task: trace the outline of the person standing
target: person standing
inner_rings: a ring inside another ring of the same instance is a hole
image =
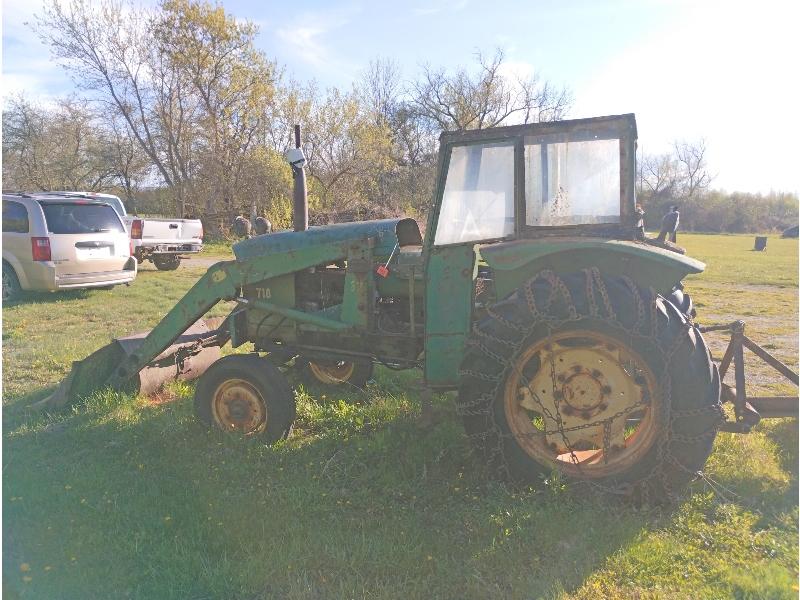
[[[671,243],[676,243],[677,239],[677,231],[679,224],[679,211],[677,205],[673,205],[670,211],[663,217],[660,232],[657,239],[662,242],[668,238]]]
[[[636,225],[636,239],[641,240],[645,240],[644,221],[645,212],[641,204],[637,203],[635,206],[635,212],[637,220]]]

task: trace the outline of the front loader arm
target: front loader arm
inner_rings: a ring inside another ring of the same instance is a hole
[[[206,272],[150,332],[116,339],[83,360],[74,362],[70,373],[53,394],[36,405],[43,408],[61,407],[108,387],[129,393],[154,391],[157,385],[175,377],[190,379],[197,377],[213,361],[212,350],[219,356],[219,347],[228,339],[217,331],[210,331],[200,318],[220,301],[239,299],[240,290],[248,286],[323,264],[360,257],[366,247],[368,257],[388,255],[398,242],[396,228],[402,227],[406,240],[421,239],[414,222],[415,235],[408,235],[408,220],[389,219],[380,221],[334,225],[301,232],[285,232],[252,238],[235,244],[233,248],[236,260],[218,262]],[[343,330],[357,325],[352,318],[340,321],[275,303],[269,304],[268,309],[299,322],[305,322],[334,330]],[[366,303],[355,298],[356,307]],[[250,303],[257,307],[257,299],[249,299]],[[360,277],[372,272],[370,266]]]
[[[136,351],[126,357],[111,375],[106,384],[113,388],[121,390],[125,381],[137,373],[171,345],[176,339],[220,301],[235,298],[238,290],[242,283],[242,279],[237,261],[224,261],[216,264],[207,271],[149,333]]]
[[[187,353],[198,346],[198,338],[210,339],[217,336],[202,326],[192,328],[204,315],[220,301],[236,299],[241,288],[264,280],[309,268],[324,262],[345,259],[353,240],[339,239],[299,248],[287,248],[273,253],[265,252],[231,261],[222,261],[212,266],[167,313],[155,327],[145,335],[117,339],[96,351],[84,360],[73,363],[71,372],[54,393],[38,404],[45,409],[73,403],[82,398],[107,387],[120,391],[135,393],[145,389],[151,390],[157,387],[151,378],[142,377],[145,371],[152,371],[153,362],[164,363],[174,360],[173,377],[181,373],[181,365]],[[163,369],[158,376],[164,381],[169,369]],[[207,360],[198,361],[207,367]],[[283,307],[290,311],[294,307]]]

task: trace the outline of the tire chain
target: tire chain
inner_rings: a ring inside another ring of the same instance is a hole
[[[696,335],[700,335],[691,319],[683,323],[683,330],[669,349],[664,350],[659,343],[658,312],[659,296],[652,288],[648,289],[649,300],[642,297],[641,289],[627,275],[621,278],[632,298],[636,317],[633,327],[627,327],[619,321],[600,271],[596,268],[583,269],[589,315],[580,315],[567,285],[553,270],[542,270],[526,283],[522,290],[530,319],[527,324],[520,326],[488,307],[487,314],[515,334],[516,341],[499,338],[475,325],[467,344],[497,364],[500,370],[496,375],[465,369],[460,370],[460,376],[468,376],[494,385],[491,391],[479,394],[472,402],[458,404],[459,416],[480,416],[491,425],[491,430],[472,435],[480,441],[492,440],[495,447],[488,449],[493,460],[499,457],[498,465],[503,476],[510,477],[508,462],[505,458],[503,438],[510,436],[502,432],[492,412],[494,402],[501,392],[510,370],[520,366],[514,364],[514,358],[534,328],[545,325],[548,339],[556,329],[586,320],[603,318],[625,338],[647,342],[661,352],[663,369],[653,392],[661,395],[660,418],[656,422],[660,434],[656,449],[656,461],[653,470],[633,484],[628,482],[614,482],[611,486],[592,479],[577,479],[582,484],[586,484],[606,494],[629,497],[639,488],[641,502],[650,503],[652,490],[661,490],[670,502],[679,499],[679,491],[672,489],[666,467],[671,465],[695,477],[703,473],[684,464],[671,451],[672,443],[691,444],[706,440],[716,434],[718,426],[725,418],[720,401],[710,406],[681,410],[672,409],[670,364],[694,330]],[[556,415],[550,414],[536,394],[531,394],[542,410],[542,414],[556,423],[557,429],[537,432],[536,436],[559,434],[580,472],[580,465],[566,433],[598,426],[603,426],[603,450],[605,455],[610,444],[610,425],[615,420],[649,403],[641,401],[601,420],[574,427],[565,427],[556,401]],[[676,433],[674,429],[676,419],[713,416],[712,426],[695,436]],[[550,286],[548,296],[542,306],[537,305],[533,287],[541,280]],[[558,299],[568,316],[564,318],[555,317],[548,311]],[[508,359],[489,348],[487,344],[500,344],[510,349],[512,358]],[[648,304],[650,320],[650,332],[643,332]],[[555,389],[555,369],[551,363],[551,375]],[[524,384],[530,383],[523,373],[518,372]]]

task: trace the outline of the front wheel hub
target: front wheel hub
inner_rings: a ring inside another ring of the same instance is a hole
[[[214,394],[212,402],[213,416],[218,425],[223,429],[229,431],[239,431],[247,435],[262,432],[266,428],[267,414],[266,403],[257,389],[247,381],[239,379],[231,379],[220,384]]]

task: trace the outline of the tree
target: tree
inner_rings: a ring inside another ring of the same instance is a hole
[[[240,180],[247,162],[245,158],[257,139],[256,134],[262,126],[266,107],[272,104],[275,90],[276,69],[255,46],[256,26],[248,22],[240,22],[225,13],[223,7],[190,0],[163,0],[154,33],[161,56],[184,78],[192,96],[199,102],[199,127],[197,131],[200,149],[198,178],[203,184],[206,212],[213,212],[221,208],[228,212],[236,211]],[[215,206],[221,198],[223,206]]]
[[[673,159],[669,154],[655,155],[640,154],[637,158],[637,191],[639,196],[645,195],[649,198],[656,198],[665,195],[671,195],[675,180]]]
[[[712,179],[707,169],[705,156],[706,148],[704,140],[696,142],[677,141],[673,143],[671,152],[657,155],[639,155],[637,162],[637,196],[649,215],[647,220],[651,227],[656,226],[662,215],[669,211],[670,206],[677,204],[681,207],[681,228],[690,229],[696,226],[699,215],[704,212],[701,206],[706,201],[705,194]]]
[[[255,47],[256,27],[226,14],[222,8],[201,0],[165,0],[154,10],[146,10],[121,0],[102,0],[96,5],[83,0],[71,0],[66,4],[51,0],[35,28],[83,89],[92,93],[92,98],[119,116],[177,201],[179,215],[202,208],[204,212],[234,211],[243,199],[236,197],[247,155],[263,122],[266,109],[273,99],[276,69]]]
[[[412,104],[420,116],[430,120],[444,130],[461,130],[489,128],[512,122],[528,123],[558,120],[568,111],[572,101],[571,93],[565,88],[558,88],[548,82],[543,82],[536,76],[511,78],[503,74],[504,52],[499,48],[490,60],[479,52],[476,56],[478,66],[477,73],[471,73],[463,66],[450,75],[442,68],[435,69],[428,65],[424,66],[421,77],[411,85]]]
[[[96,191],[113,184],[119,175],[107,131],[103,130],[98,124],[96,116],[84,101],[71,97],[58,101],[54,108],[45,108],[33,104],[23,98],[12,99],[4,113],[3,128],[3,177],[5,187],[31,190],[79,190]]]
[[[637,162],[637,196],[649,214],[648,221],[651,228],[658,225],[661,215],[665,214],[674,203],[681,207],[681,229],[701,231],[749,232],[753,233],[784,229],[797,221],[798,201],[796,195],[776,193],[766,195],[738,192],[727,193],[723,191],[708,189],[713,178],[707,167],[705,140],[695,142],[677,141],[672,144],[671,153],[639,156]]]
[[[402,92],[402,84],[400,78],[400,69],[397,63],[390,59],[377,58],[371,61],[355,86],[355,92],[364,110],[371,115],[377,125],[391,126],[395,120]]]
[[[708,171],[705,158],[706,144],[703,138],[697,142],[691,143],[684,141],[673,143],[673,151],[678,167],[679,176],[680,194],[684,199],[690,199],[706,190],[713,179]]]
[[[137,196],[143,183],[148,177],[152,169],[152,165],[146,154],[131,133],[124,122],[117,115],[113,114],[106,118],[107,138],[118,186],[122,189],[122,197],[129,211],[133,213],[138,211]]]
[[[93,98],[107,110],[118,114],[128,127],[131,134],[157,170],[163,181],[176,197],[180,214],[185,210],[186,198],[192,175],[193,128],[196,123],[196,108],[188,94],[188,83],[160,51],[152,33],[158,26],[158,14],[118,0],[102,0],[96,5],[84,0],[71,0],[65,4],[52,0],[37,19],[35,29],[44,43],[49,45],[54,56],[60,59],[79,87],[91,93]]]
[[[332,214],[357,213],[370,205],[369,198],[374,197],[381,174],[391,166],[391,145],[388,129],[371,119],[369,113],[363,111],[356,94],[330,89],[322,102],[314,101],[305,137],[308,165],[312,192],[318,197],[321,211]]]
[[[434,122],[419,115],[408,99],[409,93],[402,83],[400,70],[396,63],[387,59],[372,60],[360,79],[354,85],[355,92],[368,119],[385,130],[389,137],[389,159],[385,169],[380,172],[370,202],[381,207],[382,215],[389,216],[412,213],[421,216],[427,209],[433,188],[438,136],[440,131]]]

